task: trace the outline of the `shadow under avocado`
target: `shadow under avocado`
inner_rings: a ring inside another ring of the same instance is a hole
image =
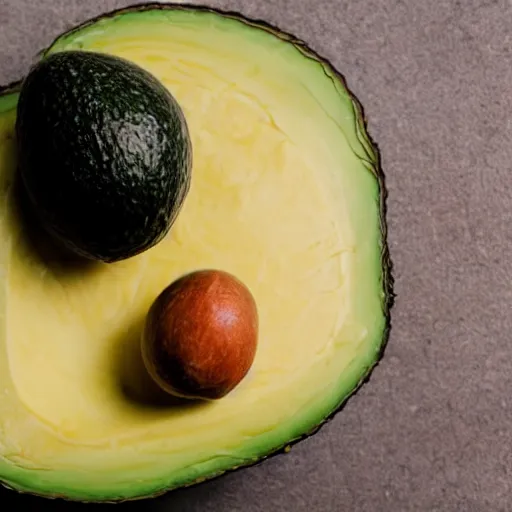
[[[144,326],[145,316],[142,316],[121,332],[116,342],[116,356],[113,361],[115,380],[122,397],[136,407],[147,409],[156,409],[177,408],[182,409],[207,405],[206,401],[188,399],[172,396],[161,389],[147,372],[142,358],[141,347],[142,334]]]
[[[19,172],[16,172],[13,183],[11,206],[14,222],[18,223],[21,242],[26,250],[55,275],[60,277],[83,276],[84,272],[92,271],[98,267],[99,263],[76,254],[62,245],[44,229],[31,202],[23,183]]]

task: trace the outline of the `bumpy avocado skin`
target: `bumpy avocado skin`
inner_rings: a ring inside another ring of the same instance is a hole
[[[16,129],[20,172],[27,191],[44,226],[66,246],[82,256],[107,262],[114,262],[136,255],[158,243],[167,233],[179,213],[190,187],[192,150],[185,117],[180,107],[168,90],[146,71],[121,58],[87,51],[67,51],[49,56],[38,63],[30,72],[22,84],[18,106]]]

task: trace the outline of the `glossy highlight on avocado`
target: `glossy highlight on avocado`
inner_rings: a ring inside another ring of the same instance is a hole
[[[256,463],[314,432],[342,406],[368,376],[380,358],[388,338],[389,312],[393,298],[391,268],[386,241],[385,186],[376,146],[368,136],[362,109],[337,72],[304,44],[273,27],[234,14],[194,7],[147,5],[104,15],[60,36],[41,56],[77,49],[103,52],[133,61],[156,76],[176,98],[186,117],[195,154],[190,192],[169,236],[143,254],[112,264],[83,269],[63,266],[53,254],[33,247],[15,207],[15,157],[14,136],[18,90],[12,87],[0,97],[0,233],[5,242],[0,248],[3,285],[0,291],[0,480],[10,488],[39,495],[91,502],[117,501],[146,498]],[[232,393],[217,401],[205,404],[157,403],[147,396],[151,387],[141,370],[140,339],[146,314],[154,299],[170,281],[201,268],[216,268],[236,275],[248,286],[258,305],[260,325],[258,350],[250,373]]]
[[[28,193],[45,228],[69,249],[87,258],[107,262],[113,262],[132,257],[157,244],[168,232],[182,207],[190,186],[192,151],[187,125],[181,108],[169,91],[150,73],[128,60],[98,52],[76,50],[50,54],[36,64],[22,83],[17,110],[16,135],[20,173]]]

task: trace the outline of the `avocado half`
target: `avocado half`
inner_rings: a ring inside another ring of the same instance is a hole
[[[57,255],[28,237],[16,194],[14,134],[18,86],[6,88],[0,98],[0,230],[3,242],[0,248],[0,479],[5,486],[24,492],[79,501],[117,501],[150,497],[178,487],[187,486],[260,461],[308,435],[329,419],[364,381],[381,356],[388,337],[393,283],[386,239],[385,186],[376,145],[370,140],[361,106],[332,66],[295,38],[267,24],[203,7],[158,4],[134,6],[96,18],[58,37],[40,56],[76,49],[104,52],[129,59],[156,75],[177,99],[188,120],[194,153],[194,174],[189,195],[171,233],[152,249],[126,261],[83,268],[63,263]],[[206,267],[226,270],[244,280],[257,301],[260,317],[260,339],[253,368],[236,390],[216,403],[170,403],[153,392],[152,385],[141,369],[139,343],[144,317],[152,301],[165,286],[184,273]]]

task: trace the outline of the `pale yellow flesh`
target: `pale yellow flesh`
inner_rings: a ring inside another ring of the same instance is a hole
[[[43,261],[27,243],[25,230],[13,208],[12,187],[1,198],[0,247],[0,453],[6,468],[12,464],[27,468],[51,469],[67,476],[63,489],[76,489],[80,480],[73,472],[83,472],[82,479],[100,488],[106,475],[120,496],[137,474],[142,480],[164,479],[185,468],[204,462],[225,457],[233,464],[242,463],[318,421],[338,392],[345,371],[348,383],[377,353],[376,340],[384,328],[378,266],[378,191],[374,176],[366,169],[314,94],[336,95],[336,89],[313,62],[298,70],[291,60],[304,58],[287,45],[236,36],[239,28],[205,19],[199,37],[197,28],[183,12],[170,31],[168,19],[144,18],[94,30],[55,49],[83,47],[129,58],[155,74],[172,91],[184,109],[191,131],[194,154],[193,181],[185,206],[169,236],[155,248],[122,263],[67,270]],[[232,394],[217,402],[191,407],[159,407],[147,403],[138,357],[139,332],[148,307],[160,291],[179,275],[201,268],[217,268],[233,273],[249,286],[258,304],[260,323],[259,347],[251,373]],[[0,185],[14,172],[13,142],[0,135]],[[13,133],[14,111],[0,117],[0,134]]]

